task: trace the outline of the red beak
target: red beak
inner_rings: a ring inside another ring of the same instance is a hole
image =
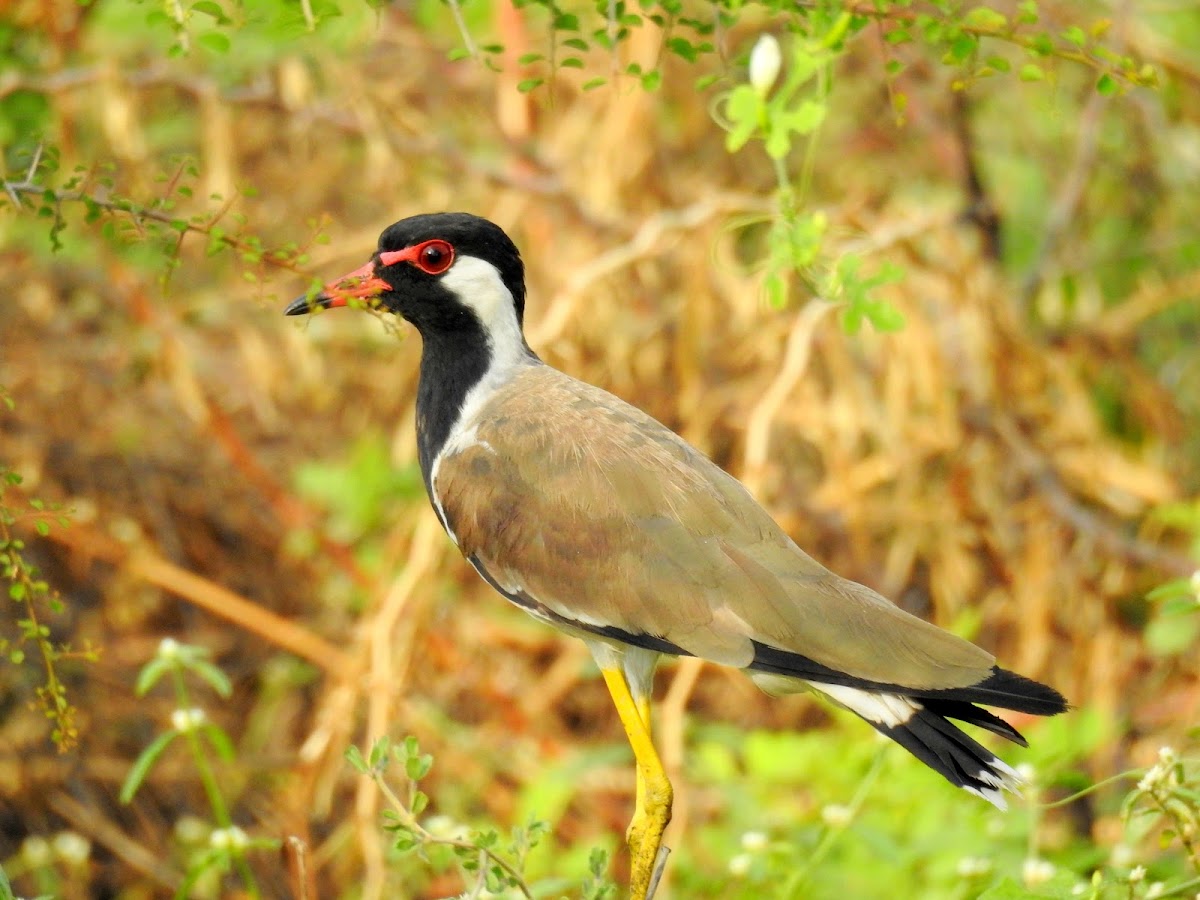
[[[300,315],[309,313],[318,308],[330,308],[348,306],[353,299],[367,301],[367,305],[372,305],[370,301],[392,288],[387,282],[375,275],[375,261],[373,260],[338,280],[325,285],[319,293],[311,297],[307,295],[296,298],[285,309],[285,315]]]

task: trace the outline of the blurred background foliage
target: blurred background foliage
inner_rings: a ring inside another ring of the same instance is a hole
[[[495,219],[523,248],[529,275],[528,339],[546,360],[644,407],[743,479],[799,542],[827,564],[993,650],[1007,666],[1057,685],[1076,708],[1053,723],[1019,722],[1033,747],[1005,752],[1034,785],[1007,815],[954,790],[857,723],[804,698],[769,701],[736,673],[684,662],[660,674],[660,740],[679,793],[665,897],[1190,897],[1200,886],[1194,728],[1200,712],[1196,567],[1200,548],[1200,13],[1190,2],[808,3],[385,3],[354,0],[5,0],[0,3],[0,287],[0,556],[10,613],[0,619],[0,865],[18,894],[70,897],[224,896],[437,897],[455,893],[603,897],[625,873],[620,838],[632,804],[631,760],[585,650],[508,608],[468,571],[433,522],[416,473],[412,413],[419,345],[403,328],[349,312],[297,324],[279,315],[285,300],[364,261],[387,223],[422,210],[466,209]],[[781,70],[747,72],[751,49],[765,33],[779,40]]]

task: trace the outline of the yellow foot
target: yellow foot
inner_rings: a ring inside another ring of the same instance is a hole
[[[627,832],[627,841],[631,854],[630,900],[651,900],[661,875],[669,849],[662,845],[662,836],[671,817],[673,791],[669,782],[662,773],[647,772],[643,773],[645,789],[644,803],[639,804]]]

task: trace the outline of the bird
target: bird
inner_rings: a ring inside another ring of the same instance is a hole
[[[626,836],[630,857],[630,896],[636,900],[652,898],[666,861],[663,833],[671,817],[673,788],[652,740],[651,701],[655,669],[662,656],[695,657],[744,670],[768,695],[813,692],[854,713],[950,782],[1004,809],[1006,792],[1020,788],[1019,773],[953,723],[968,723],[1025,747],[1023,735],[983,705],[1047,717],[1068,707],[1058,690],[1003,668],[986,650],[907,612],[869,587],[836,575],[799,547],[739,481],[646,412],[541,361],[523,336],[526,289],[523,261],[513,240],[494,222],[465,212],[441,212],[409,216],[386,228],[366,265],[289,303],[284,314],[293,316],[333,307],[360,306],[397,315],[416,328],[422,343],[416,406],[416,435],[420,472],[436,517],[466,560],[491,587],[532,616],[585,641],[599,669],[635,757],[635,808]]]

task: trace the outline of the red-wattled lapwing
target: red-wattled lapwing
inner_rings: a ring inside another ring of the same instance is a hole
[[[655,666],[661,655],[694,656],[746,670],[762,689],[774,694],[813,690],[855,713],[951,782],[1004,808],[1002,791],[1019,785],[1015,771],[948,720],[966,721],[1024,746],[1017,730],[974,703],[1048,716],[1067,708],[1058,691],[996,666],[993,655],[898,608],[873,590],[830,572],[793,543],[739,482],[650,416],[610,394],[545,365],[528,346],[522,332],[525,291],[523,264],[515,245],[497,225],[471,214],[445,213],[414,216],[387,227],[370,262],[316,295],[298,298],[287,307],[288,316],[357,302],[398,314],[418,328],[423,341],[416,414],[420,466],[433,509],[465,557],[494,589],[529,613],[586,641],[603,675],[636,758],[636,809],[627,835],[632,857],[631,895],[639,900],[652,894],[658,877],[662,834],[670,818],[673,791],[651,740],[650,704]]]

